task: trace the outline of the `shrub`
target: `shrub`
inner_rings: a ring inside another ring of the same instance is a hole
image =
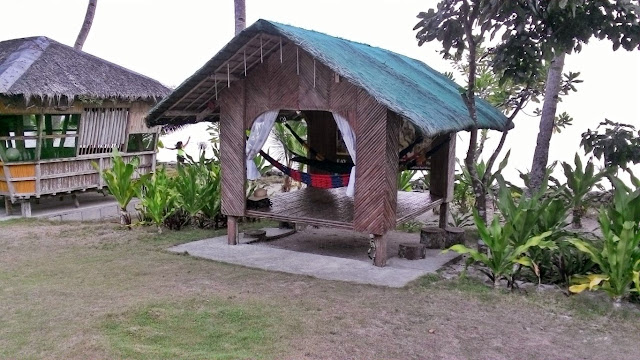
[[[162,167],[143,183],[143,186],[139,187],[137,191],[137,195],[141,201],[141,206],[140,210],[142,219],[150,221],[157,226],[159,234],[162,232],[162,225],[167,217],[171,215],[175,210],[176,206],[175,202],[177,196],[172,181],[167,175],[166,170]]]
[[[139,159],[136,157],[132,158],[129,163],[125,163],[117,149],[114,148],[112,156],[112,168],[104,170],[101,175],[107,186],[109,193],[114,196],[120,208],[120,223],[123,225],[131,225],[131,218],[126,208],[138,190],[141,185],[150,175],[144,175],[134,180],[134,174],[139,164]],[[100,170],[98,164],[92,161],[92,165],[95,169]]]
[[[632,181],[636,187],[635,191],[628,187],[619,179],[615,177],[611,178],[614,188],[614,199],[613,204],[609,209],[601,208],[598,221],[602,232],[602,240],[594,244],[590,244],[578,238],[568,240],[579,250],[587,254],[599,267],[600,273],[574,278],[575,284],[569,288],[571,292],[578,293],[588,289],[593,290],[602,289],[611,295],[616,306],[632,291],[640,291],[640,285],[638,275],[640,268],[640,187],[640,181],[632,176]],[[631,291],[630,286],[635,282],[635,289]]]

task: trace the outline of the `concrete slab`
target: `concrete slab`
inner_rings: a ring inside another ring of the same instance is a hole
[[[116,200],[111,196],[105,196],[96,192],[77,193],[77,198],[80,206],[76,208],[74,198],[69,194],[65,194],[53,197],[44,197],[37,200],[31,198],[32,217],[41,218],[57,221],[81,221],[110,219],[119,217],[119,211]],[[0,210],[0,221],[5,220],[12,219],[20,217],[20,205],[14,205],[11,214],[6,214],[5,211]],[[131,215],[135,217],[135,207],[139,201],[135,199],[129,204],[128,209]]]
[[[372,265],[371,261],[366,261],[294,251],[270,246],[269,243],[243,244],[232,246],[227,245],[227,236],[216,237],[179,245],[167,250],[176,253],[187,253],[192,256],[259,269],[311,276],[316,278],[399,288],[420,277],[429,273],[433,273],[441,267],[457,258],[458,254],[452,253],[442,254],[436,250],[429,252],[426,259],[412,261],[393,257],[388,261],[388,265],[382,269]]]

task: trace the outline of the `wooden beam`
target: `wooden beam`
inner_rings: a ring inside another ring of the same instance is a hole
[[[12,209],[12,203],[10,197],[11,196],[4,196],[4,201],[6,214],[7,216],[11,215]]]
[[[455,149],[456,133],[451,133],[435,139],[433,143],[439,143],[444,140],[446,142],[431,156],[430,187],[429,192],[435,196],[444,198],[444,202],[450,202],[453,198],[453,186],[455,178]]]
[[[24,199],[26,200],[21,200],[21,216],[23,217],[27,217],[27,218],[32,216],[31,211],[31,205],[29,199]]]
[[[373,239],[375,246],[375,252],[373,264],[378,267],[382,267],[386,266],[387,258],[387,235],[374,235]]]
[[[231,216],[227,216],[228,245],[237,245],[238,243],[239,232],[238,231],[238,224],[237,217]]]
[[[215,113],[211,110],[207,108],[208,109],[206,109],[202,111],[180,110],[173,110],[165,111],[162,115],[162,116],[173,117],[185,117],[194,116],[202,118],[211,115],[219,115],[219,113]]]

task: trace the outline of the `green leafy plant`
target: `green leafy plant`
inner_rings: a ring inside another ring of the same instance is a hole
[[[131,225],[131,218],[127,210],[128,205],[137,192],[142,183],[146,181],[150,174],[143,175],[138,178],[134,178],[135,172],[139,164],[139,159],[136,157],[133,158],[126,164],[119,152],[114,148],[112,156],[112,168],[104,170],[101,175],[105,182],[109,192],[116,200],[120,208],[120,223],[123,225]],[[92,165],[96,170],[100,171],[99,165],[92,161]]]
[[[527,252],[532,262],[531,269],[539,282],[546,281],[556,282],[567,278],[566,275],[556,276],[559,270],[569,270],[565,264],[572,262],[571,254],[563,251],[566,247],[561,246],[563,237],[566,236],[567,217],[568,205],[558,196],[563,188],[549,188],[548,183],[548,175],[543,178],[540,188],[528,197],[523,195],[523,190],[516,186],[508,186],[502,175],[496,177],[499,187],[496,202],[500,214],[505,220],[504,227],[509,229],[509,242],[515,246],[523,245],[525,241],[533,236],[544,233],[550,233],[545,240],[554,244],[554,246],[533,247]]]
[[[409,233],[414,233],[420,231],[420,230],[425,224],[419,221],[414,220],[411,220],[403,222],[396,227],[397,230]]]
[[[292,158],[295,156],[294,153],[300,155],[307,155],[307,148],[299,142],[290,131],[293,131],[302,139],[306,139],[307,135],[307,124],[299,114],[290,119],[284,117],[274,124],[271,134],[272,138],[280,144],[282,148],[282,153],[275,155],[284,160],[283,163],[290,168],[293,166]],[[282,192],[289,192],[292,186],[290,177],[285,177],[282,187]],[[304,164],[299,163],[297,169],[301,171],[304,169]],[[290,130],[285,126],[285,121],[289,126],[291,130]]]
[[[177,193],[176,204],[189,215],[191,220],[197,220],[198,215],[203,214],[209,218],[214,218],[220,212],[220,167],[218,162],[213,160],[206,159],[202,153],[197,162],[187,154],[187,164],[178,168],[178,176],[174,179],[175,189]]]
[[[455,227],[470,227],[474,225],[473,215],[474,214],[470,212],[468,213],[464,213],[457,211],[451,211],[451,220],[449,221],[449,225]]]
[[[267,162],[265,158],[259,154],[253,159],[255,165],[259,172],[263,176],[273,169],[273,165]],[[268,150],[266,153],[268,154]]]
[[[166,219],[174,212],[176,206],[175,202],[177,195],[173,186],[172,180],[168,177],[165,168],[163,167],[158,170],[137,189],[137,195],[140,200],[140,209],[143,219],[147,219],[158,227],[158,233],[162,233],[162,225]]]
[[[576,152],[574,159],[575,168],[565,162],[562,163],[564,174],[567,180],[566,185],[562,194],[572,209],[572,224],[574,228],[580,228],[582,225],[582,217],[586,211],[587,207],[586,196],[593,187],[597,185],[608,172],[604,171],[596,173],[592,162],[588,161],[586,166],[583,171],[582,161]]]
[[[469,248],[460,244],[454,245],[448,249],[463,254],[468,254],[473,261],[483,264],[488,269],[480,269],[492,282],[494,287],[498,287],[501,279],[506,279],[510,288],[514,283],[513,275],[521,266],[532,267],[534,266],[533,262],[526,254],[529,249],[535,247],[554,248],[555,244],[551,241],[543,240],[551,234],[551,232],[546,232],[542,234],[531,237],[523,241],[521,245],[514,245],[512,241],[512,231],[513,227],[505,226],[501,226],[498,218],[494,218],[492,222],[489,226],[485,225],[483,219],[474,211],[474,219],[480,236],[489,250],[486,254],[476,249]]]
[[[628,164],[631,163],[636,164],[640,163],[640,134],[633,125],[614,122],[605,118],[605,121],[600,123],[594,132],[589,129],[582,135],[582,139],[580,144],[584,149],[586,153],[591,153],[598,159],[604,158],[605,166],[613,168],[621,168],[627,170]],[[601,127],[603,127],[604,133],[599,132]]]
[[[588,289],[593,290],[602,289],[611,295],[615,305],[619,306],[622,299],[630,293],[630,285],[637,280],[637,273],[640,269],[640,187],[640,181],[632,176],[632,181],[636,187],[635,191],[628,187],[619,179],[615,177],[611,179],[614,185],[614,203],[609,209],[600,209],[599,222],[602,233],[602,241],[595,244],[590,244],[579,238],[570,239],[569,242],[579,250],[589,255],[592,260],[599,266],[600,273],[575,278],[575,284],[570,287],[570,291],[578,293]],[[635,282],[636,288],[634,292],[638,290],[639,284]]]
[[[415,170],[405,170],[400,172],[399,171],[397,178],[397,184],[398,190],[403,191],[412,191],[412,184],[411,182],[413,177],[416,175],[417,171]]]

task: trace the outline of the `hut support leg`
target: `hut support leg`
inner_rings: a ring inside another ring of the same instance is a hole
[[[10,215],[12,211],[12,203],[9,196],[4,196],[4,200],[6,215]]]
[[[439,227],[443,229],[448,226],[448,221],[450,213],[450,209],[449,204],[448,202],[445,202],[440,205],[439,216]]]
[[[27,199],[21,201],[21,216],[24,217],[30,217],[32,216],[31,211],[31,205],[29,200]]]
[[[227,222],[228,240],[228,244],[231,245],[237,245],[238,241],[238,221],[237,217],[233,216],[227,216]]]
[[[74,202],[74,206],[77,208],[81,207],[80,206],[80,204],[76,194],[72,194],[72,198]]]
[[[375,253],[374,261],[374,265],[378,267],[385,267],[387,260],[387,237],[383,235],[374,235]]]

